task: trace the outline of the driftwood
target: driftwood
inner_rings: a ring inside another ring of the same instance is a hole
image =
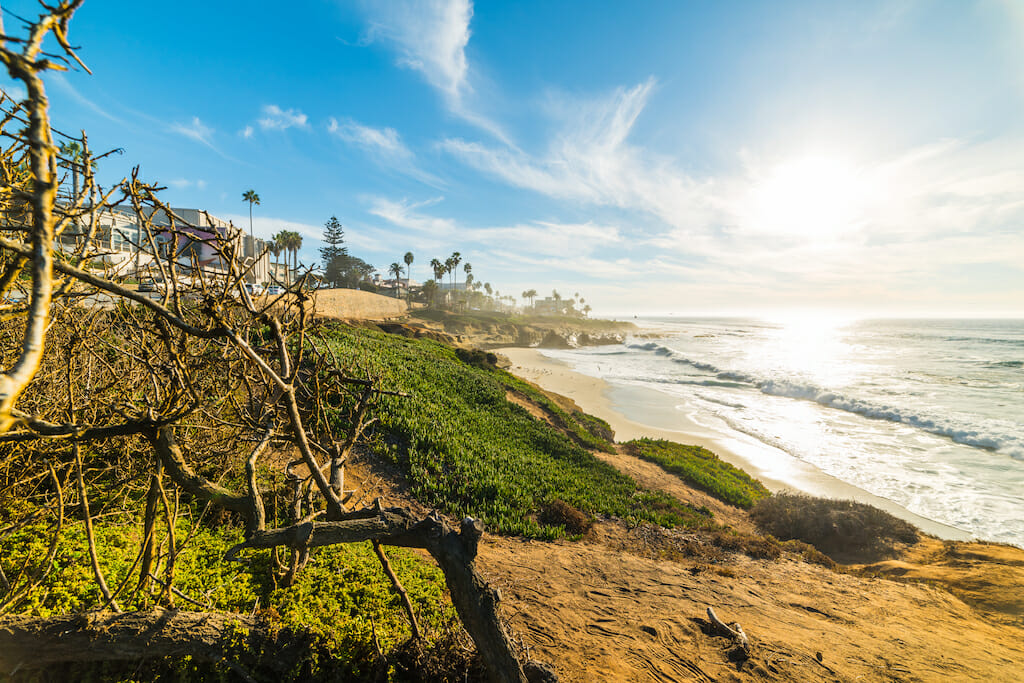
[[[748,658],[750,651],[750,643],[748,637],[742,629],[739,623],[733,623],[731,627],[719,619],[712,607],[707,607],[707,614],[712,625],[719,634],[730,638],[734,640],[744,659]]]

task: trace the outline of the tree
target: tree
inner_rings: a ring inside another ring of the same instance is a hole
[[[294,231],[282,231],[285,237],[285,249],[291,253],[293,264],[289,272],[288,282],[291,283],[294,276],[298,276],[298,262],[297,257],[303,243],[303,239],[302,235]]]
[[[253,228],[253,205],[260,205],[260,197],[253,189],[249,189],[242,194],[243,201],[247,201],[249,205],[250,228],[249,233],[250,256],[255,260],[255,246]]]
[[[397,262],[393,262],[389,268],[389,273],[395,278],[395,298],[398,298],[400,291],[400,280],[403,270],[402,265]]]
[[[79,172],[85,172],[85,151],[82,145],[77,141],[70,141],[61,145],[59,149],[60,154],[63,158],[61,165],[66,167],[71,170],[73,182],[71,198],[72,203],[77,203],[79,199]],[[95,168],[95,161],[90,160],[89,164],[90,170]]]
[[[430,263],[432,269],[435,277],[435,286],[438,291],[438,304],[440,299],[439,292],[440,294],[440,288],[439,284],[442,278],[447,271],[447,265],[435,257]]]
[[[71,661],[128,661],[171,656],[218,662],[234,658],[225,648],[250,645],[249,635],[278,629],[244,615],[193,613],[175,608],[176,595],[189,600],[175,585],[175,561],[194,536],[176,534],[191,519],[195,532],[206,512],[242,521],[246,539],[208,562],[231,561],[254,550],[274,550],[252,565],[251,580],[287,590],[317,547],[370,540],[397,595],[406,595],[380,546],[423,547],[443,570],[454,607],[473,638],[495,683],[524,683],[527,679],[497,612],[498,596],[474,567],[483,524],[466,517],[457,531],[441,518],[377,504],[357,509],[360,500],[346,500],[345,463],[370,421],[374,404],[384,391],[373,376],[352,376],[325,349],[297,286],[287,306],[257,307],[240,283],[246,265],[229,240],[213,240],[228,277],[201,283],[182,276],[176,250],[151,248],[148,255],[169,286],[161,301],[143,296],[115,276],[97,275],[82,266],[103,253],[92,232],[65,258],[53,259],[56,218],[56,153],[41,73],[78,59],[67,41],[68,23],[82,0],[44,5],[45,14],[28,27],[31,38],[0,41],[0,59],[12,77],[23,82],[28,96],[11,111],[0,94],[0,136],[11,142],[0,149],[0,176],[9,181],[14,163],[29,157],[30,171],[15,190],[0,192],[0,215],[6,217],[0,247],[4,267],[0,296],[31,283],[27,303],[9,309],[0,326],[0,432],[4,468],[0,468],[4,537],[32,527],[41,549],[27,543],[18,573],[0,574],[0,668],[31,678],[42,667]],[[159,187],[138,180],[137,169],[116,188],[82,210],[86,225],[97,225],[102,213],[123,205],[151,239],[158,213],[185,229],[156,227],[176,241],[196,229],[158,198]],[[43,584],[56,565],[72,565],[97,588],[79,613],[41,620],[11,612],[32,609],[31,592]],[[117,496],[118,518],[139,526],[114,540],[138,545],[136,560],[118,586],[107,585],[97,551],[107,540],[94,532],[95,501]],[[245,680],[272,679],[278,652],[267,658],[251,647],[254,658],[230,668]],[[266,450],[283,447],[299,461],[268,463]],[[80,305],[103,296],[118,303],[113,306]],[[81,516],[82,526],[70,535],[71,513]],[[41,53],[51,31],[56,38],[49,54]],[[415,615],[407,608],[411,631],[418,637]],[[93,159],[83,135],[83,163]],[[32,205],[24,222],[18,201]],[[94,190],[87,173],[85,192]]]
[[[461,254],[457,251],[452,253],[451,257],[446,262],[448,264],[448,271],[453,274],[452,290],[454,291],[457,285],[457,268],[461,260]]]
[[[326,246],[319,248],[325,274],[324,281],[334,287],[341,286],[341,264],[340,259],[348,254],[347,247],[344,246],[344,232],[343,227],[334,215],[325,224],[323,240]]]
[[[279,258],[282,253],[286,251],[285,243],[283,237],[283,230],[272,237],[269,247],[271,253],[275,259],[275,266],[280,265],[280,259]],[[275,267],[275,274],[277,269]],[[288,279],[286,276],[286,283]]]
[[[423,284],[422,291],[425,301],[428,306],[434,301],[438,294],[438,289],[437,282],[432,279],[427,281]]]
[[[530,289],[522,293],[524,298],[529,298],[531,307],[534,305],[534,300],[538,293],[536,289]]]
[[[410,277],[411,279],[411,266],[414,260],[414,255],[411,251],[407,251],[404,255],[404,262],[406,266],[406,277],[407,297],[411,296]]]

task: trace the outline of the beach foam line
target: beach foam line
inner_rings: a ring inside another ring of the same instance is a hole
[[[849,499],[875,506],[917,526],[924,532],[949,540],[969,540],[973,538],[968,532],[918,515],[893,502],[830,475],[809,463],[742,433],[727,434],[715,432],[693,422],[675,408],[672,397],[651,388],[614,386],[602,379],[575,372],[568,364],[545,355],[538,349],[514,347],[495,350],[511,360],[510,372],[547,390],[570,398],[584,411],[608,422],[620,442],[646,437],[702,446],[713,452],[727,462],[743,469],[758,479],[772,491],[795,490],[813,495],[837,499]],[[662,425],[645,424],[627,417],[626,413],[644,415],[644,420],[654,422],[661,415]],[[635,401],[634,410],[623,403],[627,401]],[[612,394],[619,398],[618,402],[612,400]],[[672,427],[661,426],[670,422]]]
[[[711,364],[687,358],[670,348],[653,342],[638,344],[629,344],[630,349],[648,351],[667,358],[674,362],[713,374],[718,382],[729,383],[721,386],[740,386],[744,384],[767,395],[810,401],[826,407],[858,415],[869,419],[887,421],[905,425],[938,436],[947,438],[956,443],[984,450],[997,452],[1018,460],[1024,460],[1024,443],[1007,434],[986,433],[972,425],[933,419],[909,413],[892,406],[875,404],[812,385],[773,379],[766,379],[742,372],[724,370]],[[677,382],[681,384],[700,384],[690,379]]]

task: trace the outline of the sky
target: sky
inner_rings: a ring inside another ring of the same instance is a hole
[[[124,149],[100,164],[99,182],[112,185],[138,165],[142,178],[166,186],[162,199],[173,206],[200,208],[248,229],[247,189],[258,191],[252,229],[262,238],[287,228],[303,234],[302,263],[316,264],[324,222],[337,215],[350,251],[382,271],[411,251],[413,280],[430,278],[429,261],[459,251],[477,280],[518,299],[526,289],[582,296],[597,314],[764,315],[827,311],[839,315],[1024,316],[1024,3],[1013,0],[698,1],[495,1],[443,0],[249,2],[241,14],[234,3],[87,0],[72,21],[69,37],[92,74],[77,70],[48,76],[54,127],[67,132],[86,131],[93,150]],[[6,33],[21,35],[19,18],[41,13],[34,1],[2,1]],[[13,95],[24,93],[5,75],[0,86]]]

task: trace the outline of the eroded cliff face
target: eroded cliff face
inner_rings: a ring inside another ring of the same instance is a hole
[[[602,321],[595,325],[593,320],[576,323],[570,320],[535,322],[497,322],[484,319],[476,320],[463,316],[435,321],[422,321],[412,320],[405,324],[411,327],[435,330],[447,334],[456,344],[471,344],[486,348],[514,346],[569,349],[590,346],[622,343],[627,333],[636,330],[632,324],[612,321]]]

